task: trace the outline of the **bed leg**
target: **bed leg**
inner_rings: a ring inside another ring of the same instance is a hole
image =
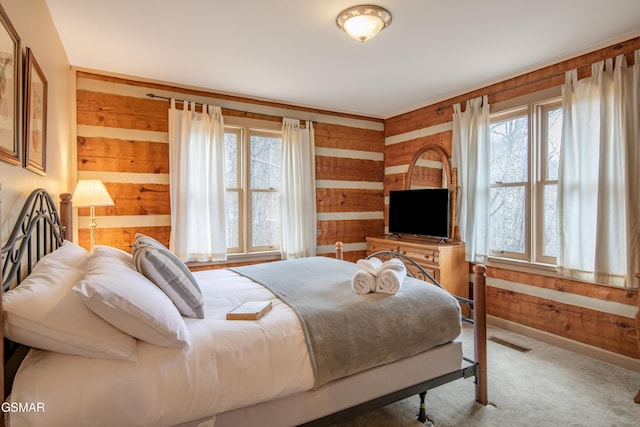
[[[473,268],[474,302],[474,341],[475,359],[478,364],[477,368],[475,393],[476,401],[484,405],[488,405],[487,381],[486,326],[486,266],[477,263]]]
[[[427,418],[426,411],[425,400],[427,392],[423,392],[419,393],[420,403],[420,407],[417,420],[423,423],[424,423],[428,421],[428,416]]]

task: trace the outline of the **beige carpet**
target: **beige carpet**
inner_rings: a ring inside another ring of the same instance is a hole
[[[426,398],[427,413],[435,426],[505,426],[640,426],[640,404],[635,404],[633,399],[640,386],[640,373],[628,370],[495,327],[490,326],[486,335],[531,350],[523,352],[493,341],[488,341],[488,392],[490,405],[483,406],[474,402],[474,379],[458,380],[429,391]],[[398,427],[423,425],[416,418],[419,400],[416,396],[338,424],[339,427]],[[464,327],[463,336],[465,354],[472,354],[471,328]]]

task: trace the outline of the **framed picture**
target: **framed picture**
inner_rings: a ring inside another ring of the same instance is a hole
[[[25,68],[25,126],[24,149],[24,167],[39,174],[46,175],[46,141],[47,95],[47,81],[42,71],[33,54],[32,49],[27,49]]]
[[[21,161],[21,97],[20,93],[21,87],[21,70],[22,62],[21,55],[20,38],[1,5],[0,6],[0,135],[0,160],[12,164],[19,165]]]

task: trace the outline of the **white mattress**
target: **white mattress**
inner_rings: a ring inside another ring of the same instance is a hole
[[[261,285],[227,270],[212,270],[197,273],[196,277],[202,289],[205,301],[205,320],[186,319],[192,342],[191,348],[183,355],[181,350],[162,348],[138,341],[138,363],[72,356],[32,349],[23,362],[15,379],[11,397],[13,402],[44,402],[46,412],[14,413],[10,416],[11,427],[44,425],[51,426],[89,425],[94,426],[134,425],[147,426],[174,425],[308,389],[314,385],[313,376],[305,339],[295,313]],[[273,300],[273,309],[258,321],[226,321],[226,313],[246,300]]]

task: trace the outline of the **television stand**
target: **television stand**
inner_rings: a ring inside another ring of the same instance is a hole
[[[465,258],[465,244],[460,242],[441,242],[437,239],[433,239],[418,237],[388,235],[377,237],[366,237],[367,245],[367,255],[378,251],[387,250],[395,251],[404,254],[415,261],[437,280],[451,293],[469,299],[469,266]]]

